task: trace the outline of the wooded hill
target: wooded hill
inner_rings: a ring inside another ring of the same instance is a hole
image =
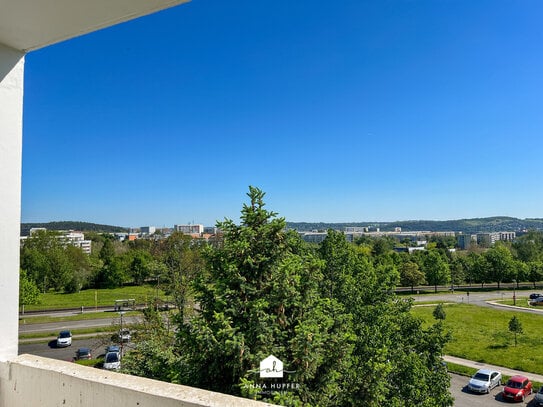
[[[127,228],[116,226],[98,224],[86,222],[72,221],[54,221],[56,222],[40,223],[21,223],[21,236],[28,236],[31,228],[45,228],[48,230],[73,230],[85,232],[112,233],[117,233],[128,232]]]
[[[378,228],[382,231],[391,231],[400,226],[403,232],[416,231],[451,231],[469,233],[532,230],[543,230],[543,218],[530,218],[522,219],[511,217],[497,216],[495,217],[464,219],[440,221],[428,220],[414,220],[387,222],[353,222],[337,223],[315,222],[287,222],[287,228],[302,231],[318,230],[325,231],[329,229],[342,230],[346,227],[363,227]],[[74,221],[58,221],[45,223],[21,223],[21,236],[28,236],[31,228],[43,227],[49,230],[68,230],[89,231],[103,233],[117,233],[128,232],[127,228],[116,226]]]
[[[469,233],[532,230],[543,230],[543,219],[539,218],[534,218],[520,219],[512,217],[496,216],[498,217],[477,218],[441,221],[423,220],[393,221],[395,222],[360,222],[338,223],[327,223],[287,222],[288,228],[294,229],[300,231],[305,231],[320,230],[325,231],[329,229],[342,230],[346,227],[370,227],[372,231],[379,227],[381,231],[393,231],[397,227],[401,227],[403,232],[416,231],[451,231]]]

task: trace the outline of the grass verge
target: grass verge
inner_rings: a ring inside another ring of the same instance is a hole
[[[25,311],[33,311],[68,308],[79,308],[82,306],[86,308],[92,308],[98,306],[113,306],[116,299],[135,299],[137,304],[146,304],[156,297],[157,291],[155,286],[146,285],[142,286],[130,286],[113,289],[93,289],[83,290],[77,293],[68,293],[48,292],[40,295],[40,304],[34,305],[25,305]],[[163,292],[159,292],[159,297],[165,301],[166,297]]]
[[[119,315],[114,312],[94,312],[90,313],[76,314],[68,316],[43,316],[21,317],[19,318],[20,324],[30,325],[35,324],[55,322],[76,321],[84,320],[107,319],[113,319],[111,320],[119,319]],[[124,314],[125,317],[132,316],[141,315],[141,311],[129,311]]]
[[[451,355],[475,361],[497,365],[528,372],[543,374],[543,354],[539,350],[541,342],[541,328],[543,321],[543,315],[523,313],[501,309],[501,310],[465,304],[444,304],[446,315],[444,323],[445,329],[451,332],[451,341],[445,346],[445,353]],[[517,336],[518,345],[514,346],[514,335],[508,331],[508,323],[514,315],[521,321],[524,333]],[[412,312],[423,319],[428,325],[435,322],[432,315],[434,307],[413,307]]]

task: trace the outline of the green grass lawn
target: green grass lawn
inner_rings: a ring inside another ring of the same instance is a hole
[[[543,374],[543,354],[541,350],[543,327],[543,315],[526,314],[507,310],[501,310],[465,304],[444,304],[446,318],[444,322],[445,328],[451,332],[452,338],[445,348],[445,353],[454,356],[524,371]],[[508,323],[513,316],[517,316],[523,326],[524,334],[518,336],[518,345],[514,346],[514,336],[508,330]],[[412,312],[429,323],[435,322],[432,315],[434,307],[413,307]]]
[[[82,306],[86,308],[92,308],[98,306],[113,306],[116,299],[135,299],[137,304],[146,304],[156,296],[156,286],[144,285],[146,286],[131,286],[112,289],[96,289],[83,290],[78,293],[65,293],[49,292],[40,295],[41,304],[35,305],[25,305],[25,311],[43,310],[65,308],[77,308]],[[158,293],[164,301],[166,298],[162,291]]]

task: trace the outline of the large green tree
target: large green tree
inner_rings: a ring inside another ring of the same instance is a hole
[[[424,329],[421,322],[410,314],[411,302],[397,298],[393,292],[398,279],[398,274],[390,256],[381,255],[375,266],[367,256],[357,250],[345,240],[344,235],[338,232],[329,231],[328,236],[321,245],[320,254],[325,263],[324,270],[324,280],[334,280],[334,287],[332,291],[327,283],[322,295],[334,295],[352,321],[354,347],[350,357],[350,367],[345,378],[343,399],[337,405],[351,406],[366,405],[409,406],[415,405],[434,406],[452,405],[452,399],[448,392],[449,378],[441,363],[442,351],[448,337],[444,332],[441,324],[437,324],[428,329]]]
[[[500,284],[504,281],[509,281],[516,277],[515,272],[515,263],[512,255],[508,248],[501,244],[497,243],[483,254],[487,262],[489,275],[488,274],[489,281],[498,283],[498,289],[500,289]]]
[[[303,248],[303,244],[297,235],[285,232],[285,220],[266,210],[263,198],[265,193],[251,186],[249,193],[250,203],[243,206],[240,226],[229,220],[217,224],[224,235],[218,247],[206,249],[207,272],[198,277],[195,287],[196,298],[200,307],[200,314],[179,328],[179,347],[183,350],[186,369],[180,374],[180,380],[186,383],[218,391],[254,397],[264,397],[280,403],[291,404],[297,401],[309,405],[341,405],[350,361],[349,355],[352,348],[352,334],[348,316],[338,301],[319,295],[322,282],[321,262]],[[272,353],[286,364],[285,368],[293,372],[288,380],[299,383],[301,389],[287,395],[258,396],[255,388],[259,380],[259,363]]]
[[[73,265],[71,264],[66,252],[66,248],[61,239],[58,232],[50,231],[38,231],[25,240],[21,248],[21,268],[25,271],[28,278],[33,281],[44,291],[52,288],[56,290],[64,290],[69,283],[74,272]]]
[[[543,260],[543,232],[539,231],[531,230],[525,234],[519,237],[513,242],[512,246],[516,254],[517,258],[525,262],[531,262]]]
[[[160,261],[160,264],[153,263],[150,272],[151,276],[157,278],[157,283],[160,282],[164,291],[171,296],[179,312],[179,318],[183,320],[187,306],[192,296],[192,285],[196,277],[200,274],[202,267],[201,245],[189,236],[179,232],[174,232],[167,238],[159,242],[155,250]]]
[[[450,283],[450,271],[448,262],[443,258],[437,250],[430,250],[423,254],[422,261],[422,269],[426,277],[428,284],[433,285],[435,289],[435,292],[437,292],[437,285],[442,285]]]
[[[400,280],[402,285],[411,287],[412,294],[413,293],[415,284],[416,285],[424,284],[426,281],[425,275],[419,268],[418,264],[413,261],[407,261],[400,265]]]
[[[25,271],[21,269],[20,271],[19,290],[19,305],[25,305],[38,304],[40,300],[40,293],[38,288],[34,281],[28,278]]]

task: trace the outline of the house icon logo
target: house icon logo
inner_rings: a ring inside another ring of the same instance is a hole
[[[283,362],[274,356],[271,355],[266,358],[260,362],[260,378],[283,378]]]

